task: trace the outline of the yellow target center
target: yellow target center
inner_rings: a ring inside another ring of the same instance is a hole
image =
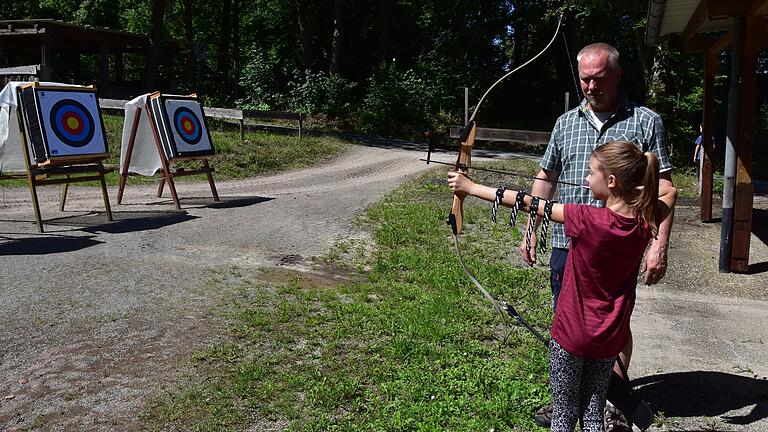
[[[77,129],[79,126],[79,122],[76,118],[70,117],[71,118],[67,119],[67,127],[73,130]]]

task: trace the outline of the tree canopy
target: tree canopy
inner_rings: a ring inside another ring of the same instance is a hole
[[[480,115],[484,126],[549,130],[564,107],[564,93],[570,93],[571,107],[581,98],[575,79],[575,55],[586,44],[599,41],[615,45],[621,53],[624,72],[622,84],[627,95],[660,111],[668,127],[675,156],[686,161],[700,118],[702,87],[702,56],[684,55],[665,47],[647,47],[643,42],[648,0],[435,0],[428,2],[409,0],[209,0],[201,3],[190,0],[42,0],[11,2],[0,11],[1,19],[49,18],[146,34],[156,42],[175,40],[182,49],[172,58],[150,53],[149,63],[157,62],[157,73],[147,78],[176,81],[181,90],[198,92],[209,105],[248,108],[294,110],[321,115],[332,126],[392,136],[417,136],[426,130],[444,131],[446,125],[463,122],[463,87],[470,88],[470,106],[494,80],[540,51],[553,36],[559,16],[564,13],[564,25],[555,43],[545,55],[500,86],[487,100]],[[719,101],[726,101],[728,56],[725,52],[717,85]],[[125,79],[142,79],[147,66],[129,58]],[[715,139],[721,142],[725,129],[725,116],[719,116]],[[765,130],[768,108],[762,95],[760,125]],[[765,139],[764,134],[758,134],[757,149]]]

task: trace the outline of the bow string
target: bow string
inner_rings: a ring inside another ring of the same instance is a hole
[[[538,339],[546,344],[549,342],[517,312],[514,307],[506,302],[495,299],[481,284],[465,264],[460,248],[459,237],[462,231],[464,218],[463,205],[465,194],[454,194],[452,206],[447,222],[451,227],[457,255],[462,269],[476,287],[503,317],[510,316],[519,322]],[[507,73],[497,80],[487,89],[479,100],[460,136],[460,142],[457,159],[453,169],[457,171],[471,168],[471,154],[477,131],[477,115],[482,104],[493,89],[507,78],[531,63],[546,52],[555,40],[562,24],[563,15],[561,15],[556,29],[549,43],[537,54],[526,62]],[[426,162],[430,162],[429,153]]]

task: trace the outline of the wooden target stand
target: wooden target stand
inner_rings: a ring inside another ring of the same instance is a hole
[[[170,160],[165,155],[152,111],[145,106],[137,108],[130,131],[129,141],[124,162],[120,169],[120,176],[117,200],[118,204],[121,204],[126,181],[129,176],[141,175],[129,171],[131,158],[141,117],[142,110],[146,110],[147,117],[162,166],[162,173],[157,192],[157,197],[161,198],[166,183],[167,183],[176,209],[181,209],[180,203],[173,178],[178,177],[201,174],[206,174],[214,201],[218,202],[219,198],[213,178],[214,168],[210,167],[208,158],[204,156],[175,157]],[[172,170],[169,163],[179,161],[201,161],[201,167],[197,169],[187,170],[183,168]]]
[[[44,232],[37,191],[38,186],[62,184],[59,196],[59,205],[60,211],[64,211],[69,184],[82,182],[99,181],[101,188],[105,209],[108,221],[112,222],[113,218],[109,201],[105,177],[107,173],[115,170],[111,168],[105,168],[102,162],[107,159],[108,155],[91,156],[87,155],[70,157],[59,159],[50,159],[42,163],[32,162],[28,140],[28,132],[26,128],[26,113],[21,103],[17,103],[17,110],[20,138],[26,170],[26,174],[7,174],[0,177],[0,179],[11,178],[27,178],[37,226],[40,233]],[[20,100],[21,86],[17,90],[17,100]],[[35,87],[45,89],[41,85]]]

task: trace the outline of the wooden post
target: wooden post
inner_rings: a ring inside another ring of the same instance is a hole
[[[41,54],[40,69],[38,77],[40,81],[51,81],[52,54],[52,46],[51,37],[48,33],[44,33],[41,41]],[[48,29],[43,29],[43,33],[44,32]]]
[[[241,143],[245,142],[244,141],[244,119],[241,118],[239,121],[239,127]]]
[[[114,54],[115,60],[115,81],[121,84],[124,80],[124,73],[125,69],[124,58],[123,52],[117,52]]]
[[[731,270],[744,273],[748,271],[750,242],[752,227],[753,193],[752,176],[752,162],[757,90],[757,52],[760,46],[760,37],[763,30],[763,16],[747,16],[745,19],[740,92],[741,92],[738,140],[736,151],[737,157],[736,180],[734,211],[733,242],[731,257]]]
[[[712,136],[713,134],[715,114],[715,102],[714,98],[715,90],[715,78],[719,49],[712,49],[705,52],[704,73],[704,93],[703,97],[704,101],[704,110],[702,134],[703,158],[700,174],[701,196],[700,219],[703,223],[712,221],[712,203],[713,181],[712,165],[713,147]]]
[[[568,112],[570,108],[569,96],[570,96],[569,92],[565,92],[564,95],[564,112]]]
[[[100,44],[99,63],[99,88],[103,94],[108,91],[109,83],[109,45],[106,40],[102,40]]]
[[[303,113],[298,113],[299,134],[299,138],[302,138],[303,134],[303,121],[304,117]]]

